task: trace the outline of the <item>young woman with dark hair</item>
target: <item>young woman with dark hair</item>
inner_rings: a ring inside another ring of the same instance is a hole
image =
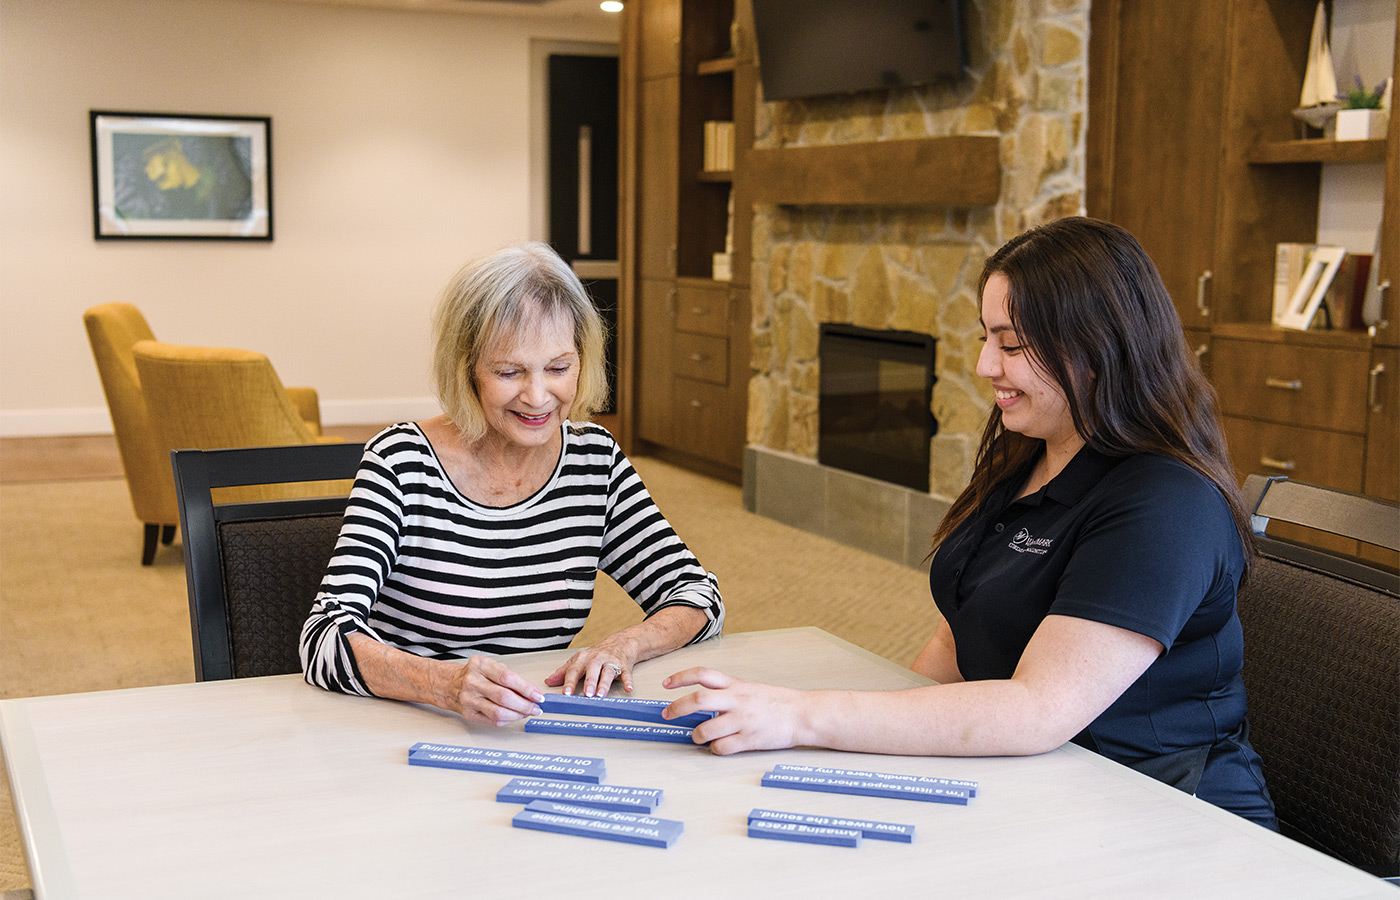
[[[807,745],[868,752],[959,756],[1037,754],[1072,741],[1273,829],[1277,822],[1245,721],[1241,629],[1234,602],[1253,550],[1247,516],[1227,457],[1213,391],[1195,366],[1175,311],[1153,263],[1133,237],[1116,225],[1068,217],[1016,237],[987,260],[981,280],[984,341],[976,372],[989,381],[995,397],[972,478],[936,531],[929,584],[944,621],[912,667],[939,684],[900,692],[798,691],[747,682],[701,667],[669,677],[667,687],[701,687],[670,705],[673,716],[707,708],[721,713],[694,732],[717,753]]]

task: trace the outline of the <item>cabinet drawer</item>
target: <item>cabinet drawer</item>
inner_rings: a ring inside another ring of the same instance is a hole
[[[736,412],[732,407],[730,392],[724,387],[688,378],[676,377],[673,381],[673,395],[675,399],[674,435],[676,449],[731,466],[739,466],[742,462],[742,440],[735,437],[736,425]]]
[[[1274,422],[1362,433],[1366,426],[1368,354],[1364,349],[1344,349],[1245,341],[1218,337],[1211,344],[1211,370],[1225,415],[1242,416]]]
[[[682,283],[677,284],[675,326],[679,331],[720,336],[728,336],[728,290],[726,286],[713,287]]]
[[[727,384],[728,368],[728,339],[719,337],[678,332],[673,337],[674,358],[673,371],[676,375],[722,385]]]
[[[1291,479],[1356,492],[1361,492],[1365,442],[1363,436],[1339,432],[1308,429],[1225,416],[1224,427],[1232,461],[1241,483],[1248,474],[1286,475]]]

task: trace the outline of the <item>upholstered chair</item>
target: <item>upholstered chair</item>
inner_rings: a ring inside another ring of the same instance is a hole
[[[142,563],[149,566],[155,557],[157,535],[166,544],[172,542],[178,520],[178,509],[169,458],[159,450],[149,421],[132,350],[136,342],[154,338],[142,313],[134,306],[124,303],[108,303],[88,309],[83,317],[110,414],[134,512],[145,528]]]
[[[141,564],[153,563],[158,541],[172,543],[178,521],[178,511],[168,447],[158,439],[150,418],[133,352],[135,343],[155,339],[142,311],[131,304],[116,302],[93,307],[85,311],[83,318],[110,413],[135,515],[145,526]],[[321,429],[318,395],[313,388],[293,387],[284,391],[308,434],[320,437]]]

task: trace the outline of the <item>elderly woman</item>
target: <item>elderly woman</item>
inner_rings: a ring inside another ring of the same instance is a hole
[[[604,327],[591,299],[569,267],[545,244],[531,244],[499,251],[461,269],[448,284],[434,314],[433,380],[444,415],[388,428],[367,443],[333,557],[302,633],[300,651],[306,681],[330,690],[430,704],[461,715],[467,722],[501,725],[539,712],[540,689],[515,673],[495,655],[566,647],[586,622],[599,570],[613,578],[642,608],[646,619],[574,654],[544,682],[567,693],[606,694],[615,681],[630,691],[635,664],[721,633],[725,610],[716,583],[671,528],[609,432],[585,421],[605,398]]]

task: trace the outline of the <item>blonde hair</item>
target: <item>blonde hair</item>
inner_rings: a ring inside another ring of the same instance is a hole
[[[569,418],[584,422],[607,402],[607,385],[604,354],[605,326],[599,312],[575,273],[547,244],[534,242],[505,248],[466,264],[451,278],[441,294],[432,318],[433,349],[430,372],[436,396],[445,414],[469,442],[481,438],[488,430],[473,375],[484,353],[500,339],[508,339],[544,318],[564,317],[573,323],[574,346],[580,357],[578,388]]]

